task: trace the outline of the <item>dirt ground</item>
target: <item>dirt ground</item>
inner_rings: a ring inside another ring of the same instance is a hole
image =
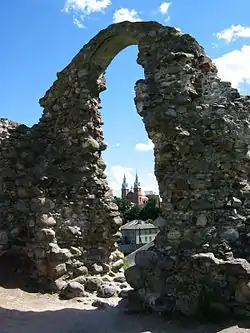
[[[154,315],[126,315],[124,306],[120,304],[119,299],[115,298],[109,301],[106,307],[102,310],[93,307],[83,300],[60,301],[56,296],[36,294],[28,293],[19,289],[8,289],[0,287],[0,333],[192,333],[233,333],[250,332],[250,324],[244,323],[233,323],[212,325],[206,325],[195,322],[182,321],[176,322]]]

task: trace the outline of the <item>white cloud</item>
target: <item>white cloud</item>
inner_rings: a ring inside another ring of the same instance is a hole
[[[115,165],[110,168],[107,169],[107,178],[109,185],[113,191],[114,195],[116,196],[120,196],[121,192],[121,187],[124,175],[125,173],[127,181],[129,185],[129,187],[133,184],[134,180],[134,173],[132,168],[129,168],[117,165]]]
[[[165,19],[165,23],[166,23],[170,21],[170,16],[169,16]]]
[[[79,19],[75,16],[73,16],[73,24],[77,26],[79,28],[84,28],[83,22],[84,21]]]
[[[171,2],[163,2],[160,6],[160,12],[163,14],[167,14],[168,11],[171,4]]]
[[[146,151],[153,150],[154,146],[153,142],[149,139],[148,138],[148,143],[138,143],[135,145],[135,149],[139,151]]]
[[[225,40],[225,41],[230,42],[234,41],[239,38],[250,38],[250,27],[239,25],[232,25],[231,27],[223,30],[217,33],[216,35],[218,39]]]
[[[97,12],[103,12],[110,4],[111,6],[111,0],[66,0],[65,6],[64,7],[64,11],[67,13],[72,13],[74,14],[73,19],[73,23],[79,27],[79,28],[83,28],[83,22],[86,17],[92,13]]]
[[[135,9],[130,10],[127,8],[122,8],[115,10],[115,11],[113,15],[113,22],[116,23],[122,22],[125,21],[129,21],[134,22],[141,21],[137,12]]]
[[[111,1],[109,0],[67,0],[64,8],[66,12],[74,11],[78,11],[82,13],[89,14],[90,14],[93,12],[98,12],[102,11],[108,7],[111,3]]]
[[[217,67],[219,76],[222,80],[231,82],[233,87],[238,88],[241,83],[245,83],[250,84],[250,45],[244,45],[241,49],[237,50],[237,49],[225,54],[218,58],[213,60]]]
[[[119,148],[121,146],[120,143],[117,143],[112,146],[114,148]]]

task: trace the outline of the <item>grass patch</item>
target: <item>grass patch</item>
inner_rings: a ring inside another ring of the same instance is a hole
[[[124,262],[123,267],[124,271],[129,267],[128,262],[125,256],[123,259],[123,264]]]

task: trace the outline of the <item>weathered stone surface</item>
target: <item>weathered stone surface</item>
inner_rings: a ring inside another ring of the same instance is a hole
[[[207,307],[230,313],[250,313],[250,303],[248,294],[250,251],[250,188],[248,178],[250,171],[250,96],[243,96],[227,82],[218,79],[217,69],[194,38],[172,27],[165,27],[155,22],[123,22],[111,26],[101,32],[82,48],[70,64],[57,75],[57,79],[39,103],[45,109],[39,123],[30,128],[5,119],[0,120],[0,251],[4,251],[13,245],[18,246],[35,264],[39,281],[52,285],[64,271],[67,281],[73,279],[79,274],[99,276],[87,276],[85,285],[92,293],[100,289],[106,274],[114,278],[122,268],[122,257],[118,255],[116,243],[122,221],[104,173],[106,166],[100,154],[106,149],[102,129],[100,93],[106,89],[104,73],[115,55],[128,45],[137,44],[139,51],[137,61],[144,69],[145,78],[137,81],[135,87],[135,102],[138,114],[142,117],[149,137],[154,144],[155,172],[162,200],[161,215],[155,222],[160,229],[152,248],[147,252],[137,255],[136,265],[126,270],[125,275],[140,303],[157,311],[178,311],[188,315]],[[84,291],[75,285],[79,293]]]
[[[160,216],[154,221],[154,225],[160,228],[164,227],[165,226],[167,222],[166,219],[165,219],[161,216]]]
[[[111,268],[113,272],[118,272],[124,265],[124,261],[121,259],[118,260],[112,264]]]
[[[50,229],[42,229],[37,233],[36,237],[37,235],[37,240],[41,242],[45,242],[50,243],[54,241],[55,239],[55,231]]]
[[[108,304],[100,300],[94,300],[91,305],[94,307],[98,308],[100,310],[104,310],[108,305]]]
[[[119,273],[114,277],[113,281],[114,279],[114,282],[122,283],[126,282],[125,275],[123,273]]]
[[[81,267],[76,267],[74,270],[75,275],[79,276],[80,275],[88,275],[88,268],[85,266],[79,266]]]
[[[55,220],[52,216],[48,216],[47,214],[43,214],[41,217],[41,225],[43,225],[47,227],[52,227],[56,225],[56,221]]]
[[[86,285],[86,280],[87,282],[86,277],[87,276],[82,275],[80,276],[79,276],[73,279],[72,282],[77,282],[81,284],[82,285]]]
[[[56,260],[65,262],[66,261],[72,257],[72,255],[70,251],[68,249],[64,248],[60,248],[57,244],[53,243],[49,243],[48,245],[50,250],[50,254],[52,258]]]
[[[157,254],[153,251],[138,251],[135,256],[135,263],[138,267],[152,269],[156,266],[157,262]]]
[[[249,303],[250,301],[250,282],[239,282],[235,293],[235,297],[236,301],[240,302],[241,303]]]
[[[87,277],[85,285],[85,289],[90,292],[97,291],[100,286],[101,286],[102,282],[101,278],[99,277]]]
[[[127,281],[133,288],[137,290],[144,286],[144,281],[143,277],[142,272],[139,268],[138,266],[130,266],[125,272],[125,276]]]
[[[0,230],[0,246],[6,246],[8,243],[8,233],[4,230]]]
[[[65,282],[62,278],[58,278],[60,279],[55,280],[53,284],[54,284],[54,289],[57,293],[58,292],[66,288],[67,284],[67,282]]]
[[[103,272],[103,267],[102,266],[95,263],[94,265],[93,263],[92,270],[93,272],[97,274],[99,274]]]
[[[128,297],[128,291],[131,289],[127,289],[123,288],[125,289],[121,289],[118,294],[118,297],[125,299],[129,298]]]
[[[66,273],[67,271],[66,264],[63,263],[56,265],[54,268],[53,276],[58,277],[59,277]]]
[[[83,297],[85,294],[84,286],[77,282],[69,282],[65,288],[60,292],[60,298],[63,299],[71,299],[77,297]]]
[[[79,249],[73,246],[71,246],[70,249],[71,252],[74,257],[81,257],[82,253],[83,252]]]
[[[97,291],[97,296],[103,298],[109,298],[114,296],[118,292],[118,288],[116,286],[108,284],[104,284],[100,286]]]

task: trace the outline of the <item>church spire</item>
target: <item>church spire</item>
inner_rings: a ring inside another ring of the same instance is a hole
[[[140,184],[137,171],[136,170],[136,175],[134,184],[134,188],[140,188]]]
[[[125,174],[124,175],[122,186],[122,189],[127,189],[128,187],[128,185]]]

